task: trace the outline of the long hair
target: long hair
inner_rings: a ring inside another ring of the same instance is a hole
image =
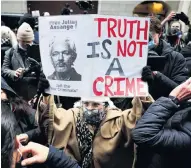
[[[17,121],[21,118],[27,115],[28,115],[30,110],[29,109],[31,108],[27,102],[23,99],[19,97],[15,96],[16,97],[9,97],[8,99],[12,107],[12,110],[14,113]]]
[[[14,116],[11,110],[10,105],[8,101],[1,101],[1,163],[2,167],[6,168],[10,168],[12,163],[13,153],[15,146],[15,142],[16,130],[15,132],[16,125],[16,121]]]

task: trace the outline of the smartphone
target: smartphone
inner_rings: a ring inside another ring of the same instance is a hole
[[[149,56],[147,61],[147,65],[150,66],[152,71],[159,71],[160,72],[164,70],[164,68],[166,61],[166,57],[164,56]]]

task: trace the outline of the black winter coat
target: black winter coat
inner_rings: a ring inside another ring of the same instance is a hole
[[[175,51],[174,50],[168,43],[163,40],[161,40],[160,43],[160,47],[158,50],[151,52],[149,52],[149,56],[157,55],[156,54],[156,53],[160,56],[165,56],[166,58],[166,64],[161,66],[164,66],[164,70],[158,73],[155,78],[152,84],[149,84],[149,91],[152,96],[155,100],[162,96],[163,96],[167,97],[172,90],[177,86],[183,82],[188,78],[188,70],[187,68],[185,59],[182,54],[179,53]]]
[[[16,128],[16,134],[18,135],[22,133],[26,133],[28,135],[29,139],[29,141],[37,142],[40,143],[44,143],[43,136],[42,138],[41,132],[39,128],[36,123],[35,118],[35,110],[30,107],[27,103],[23,101],[22,107],[19,106],[19,110],[14,110],[14,106],[13,104],[13,109],[11,109],[15,112],[13,112],[16,118],[16,120],[18,124]],[[2,76],[1,79],[1,89],[5,91],[8,97],[18,97],[18,96],[14,91],[6,82]],[[21,111],[20,112],[21,108],[23,111],[23,108],[25,112]]]
[[[191,76],[191,41],[190,44],[186,45],[183,49],[182,47],[181,54],[185,57],[186,61],[187,67],[189,71],[189,75]]]
[[[191,151],[191,104],[186,104],[183,108],[183,106],[178,107],[170,98],[161,97],[155,102],[151,105],[138,122],[135,128],[132,132],[133,137],[134,141],[138,146],[138,152],[137,163],[136,168],[187,168],[191,167],[190,157]]]
[[[80,167],[77,163],[77,162],[73,160],[64,153],[63,150],[59,150],[55,148],[52,146],[50,146],[49,151],[48,157],[46,162],[45,163],[48,167],[55,168],[80,168]]]

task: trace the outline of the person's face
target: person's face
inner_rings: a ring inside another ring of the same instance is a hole
[[[6,92],[1,89],[1,100],[7,100],[8,98],[7,99],[7,94],[5,93]]]
[[[19,42],[20,46],[24,49],[27,49],[27,46],[33,44],[33,41],[27,41],[19,40]]]
[[[180,23],[178,22],[174,22],[173,24],[172,22],[171,29],[176,29],[180,31]]]
[[[90,111],[92,110],[105,111],[105,108],[104,103],[93,102],[89,101],[84,101],[86,102],[82,102],[83,108],[85,108]]]
[[[73,63],[72,55],[71,54],[68,50],[67,47],[66,47],[61,44],[55,44],[52,49],[51,58],[53,65],[57,73],[58,72],[65,72],[72,68],[71,67]]]
[[[158,46],[159,42],[160,34],[159,34],[155,32],[150,32],[150,33],[152,36],[152,38],[155,44],[155,46]]]

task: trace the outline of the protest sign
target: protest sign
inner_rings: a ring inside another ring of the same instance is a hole
[[[148,44],[149,24],[149,18],[126,17],[99,15],[74,15],[72,16],[62,16],[40,17],[39,20],[40,48],[43,70],[50,83],[50,87],[47,92],[54,95],[78,97],[87,96],[98,96],[121,97],[146,96],[148,92],[148,85],[141,80],[141,73],[142,69],[147,63]]]

